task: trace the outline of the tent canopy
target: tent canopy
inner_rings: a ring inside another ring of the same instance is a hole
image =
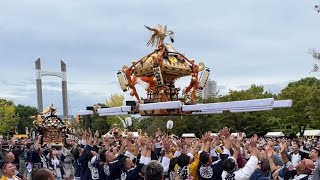
[[[233,133],[231,133],[231,136],[238,136],[240,134],[237,132]],[[243,135],[241,136],[246,137],[246,134],[244,133],[241,134]]]
[[[305,136],[320,136],[320,130],[305,130],[304,135]],[[296,136],[300,136],[300,133],[297,133]]]
[[[286,135],[282,132],[269,132],[264,136],[269,137],[283,137]]]
[[[218,136],[220,134],[218,133],[211,133],[211,136]]]
[[[182,133],[182,138],[196,138],[196,137],[195,133],[184,133],[183,135]]]

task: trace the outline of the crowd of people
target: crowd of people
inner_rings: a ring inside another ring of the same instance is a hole
[[[119,129],[115,128],[105,135],[101,135],[97,132],[93,134],[90,130],[79,133],[77,137],[67,138],[64,145],[41,144],[42,138],[40,134],[34,143],[29,140],[20,146],[12,144],[6,148],[2,147],[0,165],[2,177],[0,180],[16,180],[20,179],[29,180],[145,180],[242,180],[294,179],[307,179],[320,180],[320,143],[315,139],[303,139],[267,138],[254,135],[249,138],[244,138],[241,133],[236,136],[230,135],[230,130],[226,127],[220,130],[218,136],[214,136],[209,132],[204,133],[201,138],[177,138],[158,131],[153,137],[141,133],[135,138],[131,132],[123,132]]]

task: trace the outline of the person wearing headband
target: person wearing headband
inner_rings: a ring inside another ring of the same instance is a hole
[[[15,165],[14,165],[11,163],[6,162],[2,162],[0,165],[1,170],[3,174],[0,180],[21,180],[21,178],[20,178],[14,174],[16,174],[16,169]]]

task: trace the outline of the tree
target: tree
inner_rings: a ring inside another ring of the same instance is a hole
[[[16,106],[16,111],[19,117],[18,130],[19,133],[25,133],[25,129],[27,126],[30,130],[33,126],[33,120],[35,120],[30,117],[38,114],[36,107],[26,106],[19,104],[20,105]]]
[[[319,107],[320,103],[320,86],[316,87],[315,88],[312,93],[311,93],[308,101],[307,114],[311,121],[310,127],[313,128],[318,128],[320,125],[320,111]]]
[[[109,107],[116,107],[123,106],[124,100],[124,95],[116,94],[111,94],[109,98],[109,99],[106,100],[106,106]],[[114,124],[118,124],[120,128],[121,127],[123,126],[118,117],[114,116],[108,116],[108,120],[109,124],[113,125]],[[126,116],[119,116],[123,119],[125,119]]]
[[[106,106],[110,107],[114,107],[123,106],[124,99],[124,95],[115,94],[111,94],[108,100],[106,100]]]
[[[83,116],[82,119],[82,123],[78,126],[81,128],[86,129],[90,128],[94,130],[99,130],[99,132],[104,133],[108,132],[111,127],[114,125],[112,124],[118,124],[120,128],[121,126],[122,128],[122,124],[119,119],[115,116],[104,116],[93,115],[89,116]],[[115,94],[111,94],[111,95],[108,100],[107,98],[105,105],[104,103],[99,103],[97,104],[98,106],[115,107],[123,106],[124,98],[124,96],[123,95]],[[121,116],[122,120],[123,119],[127,116]]]
[[[98,115],[94,115],[94,116],[93,120],[94,119],[91,124],[91,128],[95,131],[97,130],[101,133],[103,134],[107,133],[110,129],[112,124],[108,123],[108,118],[106,117],[99,117]]]
[[[19,117],[16,112],[16,108],[13,102],[4,99],[0,99],[0,123],[1,121],[0,128],[0,134],[13,133],[16,125],[18,125],[19,121]]]
[[[292,99],[293,103],[292,108],[282,110],[283,123],[290,125],[293,129],[296,128],[298,129],[301,136],[303,136],[305,130],[307,126],[311,124],[311,115],[315,116],[314,112],[317,112],[313,109],[318,105],[317,102],[318,100],[313,95],[318,92],[316,91],[320,84],[319,79],[307,77],[295,82],[289,83],[287,87],[282,90],[279,95],[279,99]],[[312,113],[310,114],[311,109]]]
[[[246,113],[226,113],[219,116],[219,120],[221,124],[226,125],[232,129],[237,132],[242,132],[246,131],[246,133],[251,134],[253,133],[262,134],[269,130],[267,124],[268,112],[248,112]],[[219,97],[219,102],[234,101],[245,100],[256,99],[267,98],[271,98],[275,96],[269,91],[265,91],[263,86],[252,85],[246,90],[239,90],[241,91],[230,90],[229,94],[224,96]]]
[[[163,132],[165,132],[166,123],[166,119],[163,117],[147,117],[149,118],[145,118],[140,121],[137,128],[142,130],[142,131],[147,133],[147,134],[152,136],[156,131],[157,133],[158,128]]]
[[[307,78],[303,78],[297,81],[292,82],[287,85],[288,86],[283,89],[284,90],[285,90],[289,88],[301,86],[315,87],[320,85],[320,81],[317,78],[313,77],[305,77]]]

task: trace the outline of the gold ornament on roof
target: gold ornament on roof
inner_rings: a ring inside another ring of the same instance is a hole
[[[53,104],[51,104],[51,106],[46,108],[43,112],[40,113],[40,115],[45,115],[49,114],[53,115],[57,113],[57,109],[55,108]]]
[[[167,25],[163,26],[159,24],[154,28],[151,28],[147,26],[145,26],[146,28],[152,32],[151,36],[147,44],[147,46],[152,46],[150,47],[156,46],[158,47],[163,44],[164,40],[167,36],[169,36],[172,43],[174,42],[173,35],[174,35],[173,31],[167,30]]]
[[[201,71],[205,72],[205,65],[202,61],[197,65],[194,60],[188,58],[183,54],[176,51],[172,44],[167,43],[164,42],[166,37],[169,37],[172,43],[174,42],[173,35],[174,35],[173,31],[167,29],[166,25],[163,26],[158,24],[157,26],[153,28],[145,26],[151,32],[151,36],[147,43],[147,46],[156,47],[154,51],[138,60],[133,61],[130,67],[124,65],[122,68],[117,74],[120,85],[124,92],[128,90],[130,91],[130,95],[136,97],[139,103],[151,103],[156,102],[177,101],[186,102],[186,95],[190,93],[190,103],[194,105],[196,98],[196,92],[203,86],[200,86],[198,76]],[[175,83],[180,77],[192,76],[190,83],[183,92],[183,97],[180,96],[180,87],[175,87]],[[147,97],[143,99],[138,93],[135,86],[137,83],[147,83],[146,91]],[[154,114],[167,114],[167,111],[162,111],[158,113],[152,112]],[[145,115],[145,112],[140,112],[140,114]],[[208,69],[206,73],[210,72]]]

